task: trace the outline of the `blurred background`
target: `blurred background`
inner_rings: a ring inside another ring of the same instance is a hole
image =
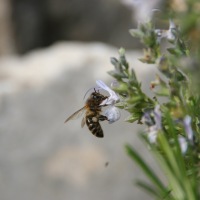
[[[66,118],[84,105],[83,96],[88,89],[94,86],[97,79],[101,79],[109,85],[113,79],[106,72],[112,69],[109,58],[118,55],[118,50],[121,46],[132,51],[127,51],[127,56],[131,66],[134,67],[145,91],[151,95],[149,91],[149,83],[153,78],[153,73],[156,68],[152,65],[147,67],[138,60],[142,53],[137,50],[140,42],[129,35],[128,30],[137,26],[137,22],[145,20],[152,16],[152,9],[165,5],[163,0],[158,0],[59,0],[0,0],[0,200],[7,200],[56,200],[64,200],[113,199],[117,200],[126,199],[151,199],[133,184],[134,179],[144,179],[140,171],[127,156],[123,146],[127,143],[131,143],[146,159],[157,170],[153,160],[138,139],[138,132],[144,128],[137,125],[124,122],[128,114],[123,112],[120,121],[110,125],[105,122],[101,123],[105,134],[103,139],[96,138],[88,131],[87,127],[80,129],[81,119],[64,124]]]
[[[137,40],[133,42],[133,40],[128,32],[129,29],[137,25],[138,21],[146,20],[151,17],[153,12],[152,9],[159,8],[165,0],[154,0],[150,1],[144,0],[100,0],[83,0],[85,1],[77,0],[41,0],[0,0],[0,24],[1,28],[0,33],[0,54],[12,53],[23,54],[31,50],[49,46],[58,41],[83,41],[87,42],[98,41],[110,44],[118,47],[123,46],[126,48],[137,48],[138,42]]]

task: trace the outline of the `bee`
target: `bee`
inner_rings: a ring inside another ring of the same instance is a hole
[[[85,123],[90,131],[91,131],[91,133],[97,137],[101,138],[104,137],[103,131],[99,122],[99,121],[103,121],[107,120],[108,122],[108,118],[106,116],[102,115],[101,114],[101,110],[102,106],[100,105],[104,100],[108,98],[108,97],[103,95],[96,91],[93,91],[87,100],[84,107],[80,109],[74,113],[69,117],[65,120],[65,123],[69,121],[70,120],[79,118],[84,112],[85,114],[81,123],[81,127],[84,127]]]

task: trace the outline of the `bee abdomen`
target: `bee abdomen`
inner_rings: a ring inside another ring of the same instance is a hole
[[[96,136],[97,137],[103,137],[104,135],[103,136],[103,131],[99,122],[98,118],[94,116],[90,116],[86,117],[86,123],[88,127],[92,134]]]

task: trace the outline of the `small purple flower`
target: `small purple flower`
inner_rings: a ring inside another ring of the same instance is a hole
[[[155,143],[157,138],[158,131],[162,128],[161,120],[161,116],[160,105],[156,105],[156,106],[153,111],[144,113],[142,120],[145,124],[147,124],[148,128],[148,132],[147,134],[149,135],[147,135],[150,142],[151,143]]]
[[[154,129],[154,128],[150,127],[149,131],[147,137],[148,135],[148,139],[150,143],[156,143],[157,138],[158,130]],[[152,130],[150,129],[152,128]]]
[[[187,150],[188,146],[188,142],[192,143],[191,144],[193,143],[194,135],[194,134],[191,127],[191,120],[192,120],[190,116],[188,115],[187,114],[183,120],[183,125],[185,130],[186,136],[186,137],[181,136],[180,135],[178,139],[182,153],[185,154]]]
[[[161,120],[161,116],[160,105],[156,105],[155,109],[154,107],[155,122],[155,123],[157,130],[160,130],[162,127]]]
[[[191,117],[187,115],[184,119],[183,121],[184,129],[185,127],[186,136],[190,142],[193,142],[193,138],[194,136],[191,126]]]
[[[178,140],[182,154],[185,154],[187,150],[188,146],[188,144],[186,138],[182,136],[180,136],[179,135]]]

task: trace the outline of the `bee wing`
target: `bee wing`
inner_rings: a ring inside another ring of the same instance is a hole
[[[85,105],[84,107],[80,109],[67,118],[64,123],[68,122],[69,120],[73,120],[79,118],[85,111]]]
[[[83,128],[86,122],[86,118],[84,116],[81,123],[81,127]]]

